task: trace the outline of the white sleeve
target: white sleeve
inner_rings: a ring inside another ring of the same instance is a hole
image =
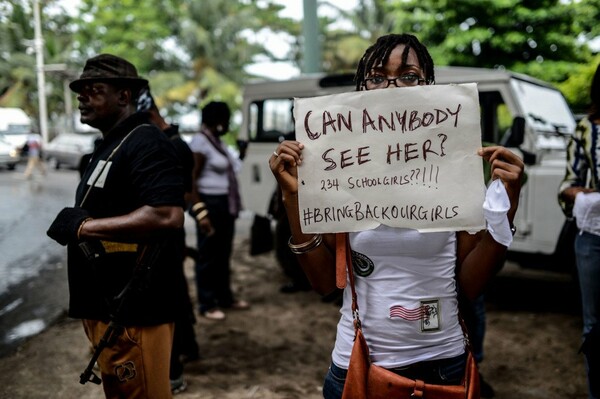
[[[190,142],[189,146],[192,152],[201,154],[206,155],[210,150],[208,146],[213,146],[208,140],[204,134],[200,133],[196,133],[192,138]]]

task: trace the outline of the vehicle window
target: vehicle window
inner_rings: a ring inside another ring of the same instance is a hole
[[[30,125],[20,124],[8,124],[7,129],[6,131],[2,132],[3,134],[12,135],[28,134],[30,131]]]
[[[537,85],[524,81],[514,79],[510,82],[517,94],[517,100],[520,104],[527,119],[527,123],[531,125],[535,130],[545,132],[550,132],[572,133],[575,128],[575,121],[571,112],[562,94],[557,90],[542,86]]]
[[[248,128],[250,141],[261,142],[278,142],[283,137],[294,130],[294,124],[292,115],[293,99],[270,99],[253,102],[250,106]]]
[[[513,115],[509,110],[500,92],[496,91],[491,91],[487,92],[480,92],[479,97],[481,116],[482,142],[499,144],[504,136],[510,129],[513,119]]]

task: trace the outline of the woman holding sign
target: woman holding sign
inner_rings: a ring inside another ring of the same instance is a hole
[[[480,149],[478,154],[491,165],[493,179],[506,199],[506,208],[500,219],[493,222],[487,220],[489,228],[472,235],[465,231],[420,232],[413,229],[388,227],[382,224],[375,229],[349,233],[348,238],[352,252],[354,282],[360,311],[360,319],[372,363],[404,376],[430,384],[459,385],[465,373],[467,358],[458,312],[458,295],[474,300],[497,270],[512,239],[510,228],[517,209],[523,171],[523,161],[504,147],[493,146]],[[299,212],[297,167],[302,167],[304,145],[298,141],[283,141],[269,159],[270,167],[280,186],[291,227],[290,248],[296,253],[306,275],[317,292],[327,294],[336,290],[336,234],[306,234],[302,232]],[[358,65],[355,78],[357,91],[428,85],[435,84],[434,65],[427,49],[414,36],[406,34],[391,34],[379,38],[364,54]],[[355,338],[351,288],[349,284],[344,291],[344,298],[331,365],[325,380],[323,392],[325,398],[341,398]]]

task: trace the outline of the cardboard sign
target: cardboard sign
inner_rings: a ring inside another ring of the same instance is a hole
[[[305,145],[302,164],[298,169],[300,219],[303,233],[326,233],[358,231],[372,229],[382,224],[394,227],[412,228],[421,231],[475,231],[485,228],[482,206],[485,195],[482,160],[477,151],[481,146],[480,112],[476,84],[437,85],[346,93],[295,100],[294,109],[296,138]]]

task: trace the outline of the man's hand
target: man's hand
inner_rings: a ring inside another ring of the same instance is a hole
[[[77,234],[79,228],[84,221],[90,218],[89,212],[81,208],[75,208],[67,207],[61,210],[47,231],[47,235],[62,245],[66,245],[70,242],[74,242],[78,240]]]

